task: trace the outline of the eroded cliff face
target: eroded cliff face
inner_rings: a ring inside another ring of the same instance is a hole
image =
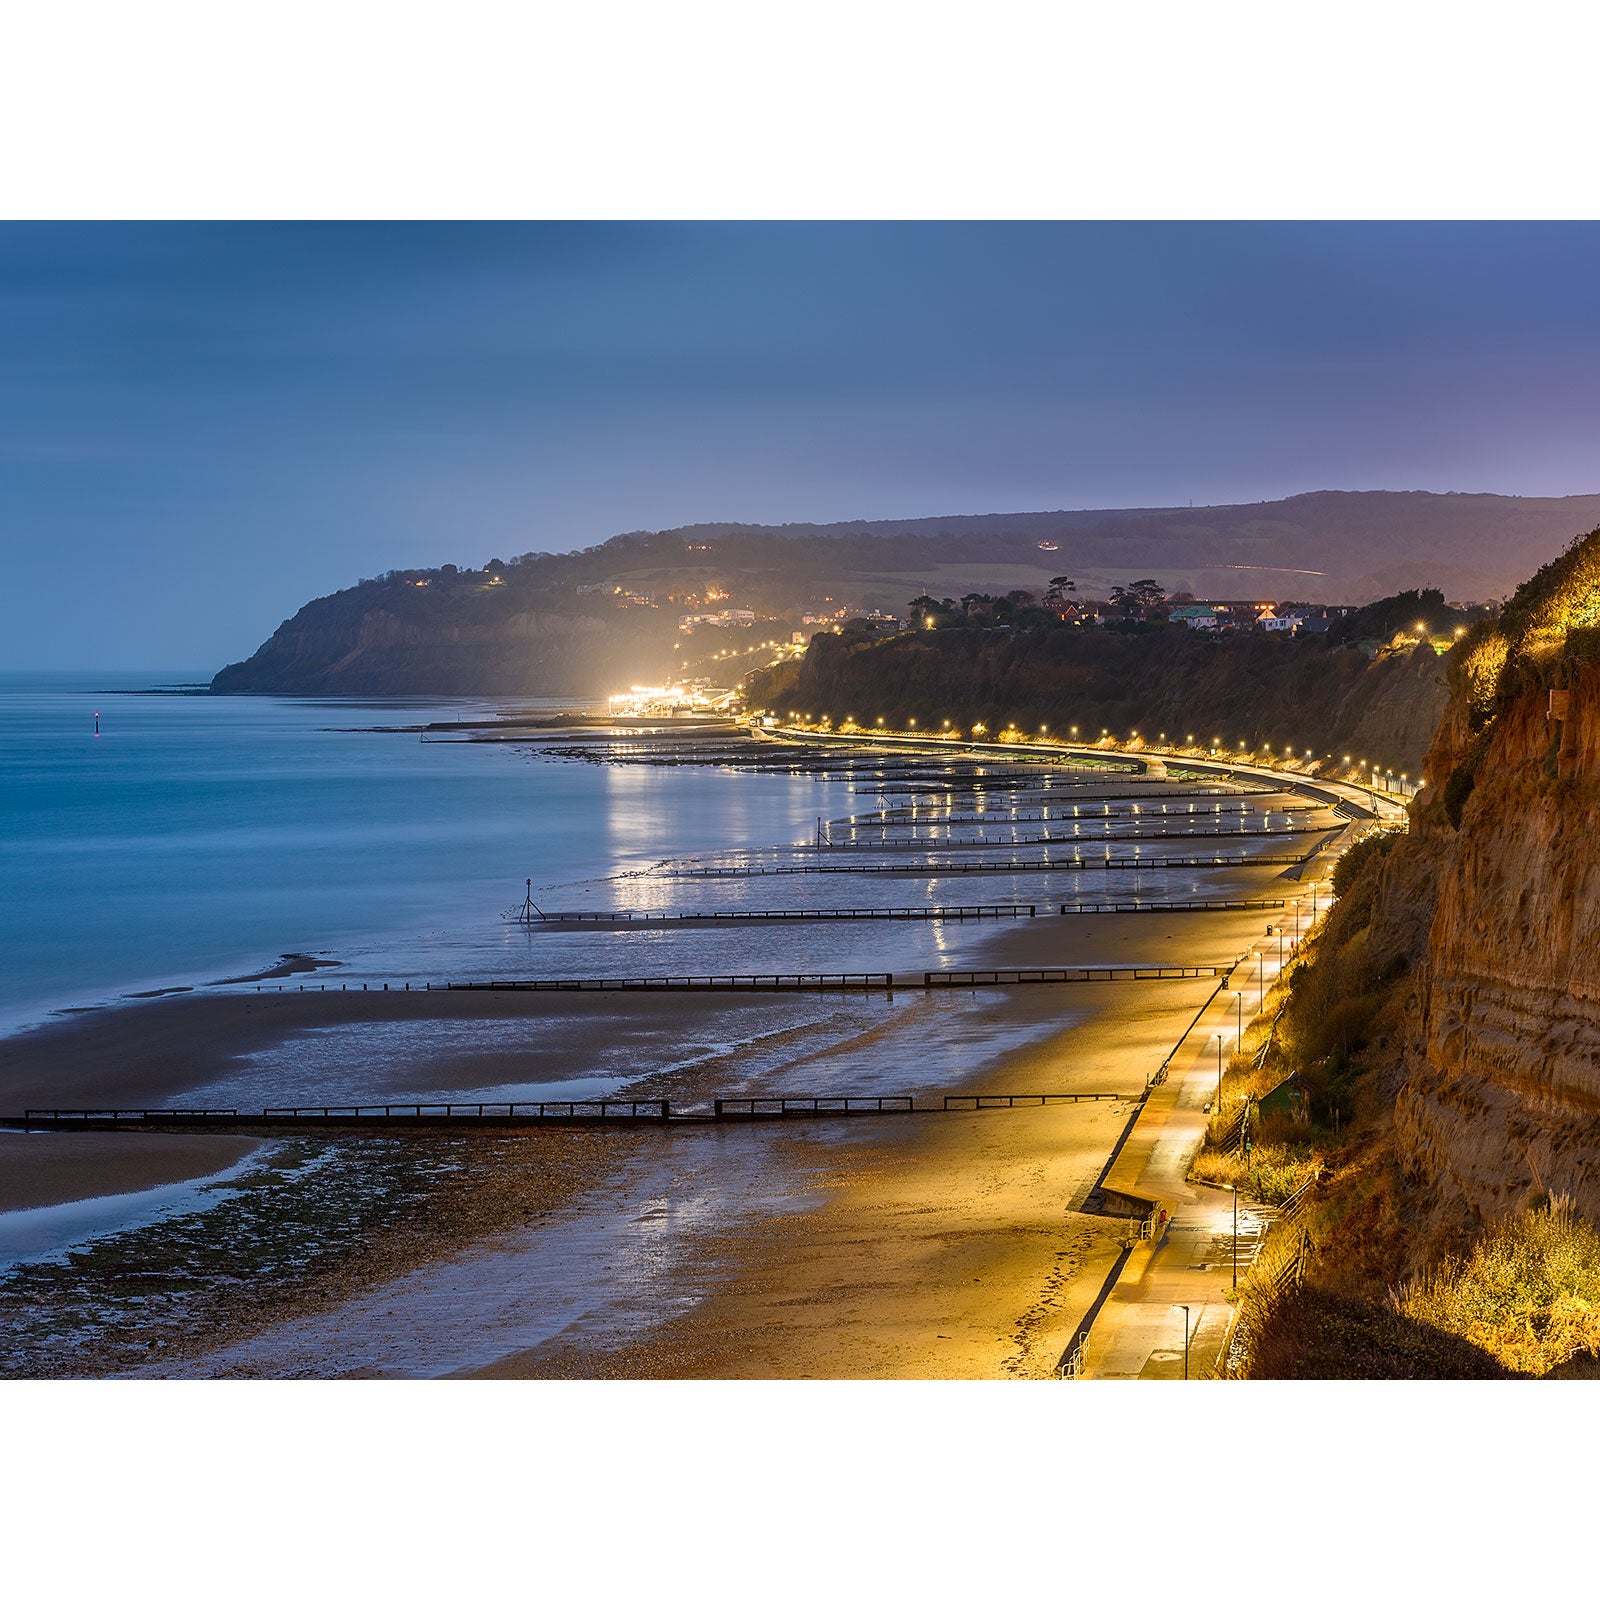
[[[1370,937],[1415,950],[1427,928],[1401,1043],[1405,1069],[1394,1122],[1402,1168],[1440,1204],[1480,1222],[1516,1209],[1535,1193],[1570,1194],[1582,1214],[1600,1219],[1600,663],[1594,622],[1600,619],[1599,533],[1539,575],[1508,607],[1503,627],[1470,641],[1452,678],[1452,698],[1427,760],[1428,804],[1415,807],[1411,831],[1385,865]]]

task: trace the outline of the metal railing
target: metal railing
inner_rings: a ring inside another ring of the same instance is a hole
[[[1080,1333],[1058,1361],[1056,1372],[1057,1377],[1064,1380],[1081,1379],[1084,1370],[1086,1359],[1086,1350],[1089,1334],[1085,1331]]]

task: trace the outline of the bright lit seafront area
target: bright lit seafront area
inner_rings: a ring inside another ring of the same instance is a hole
[[[1121,1101],[944,1119],[604,1136],[603,1149],[562,1133],[517,1143],[521,1163],[555,1154],[583,1171],[562,1201],[512,1231],[470,1230],[311,1320],[287,1314],[184,1370],[435,1373],[458,1371],[1030,1374],[1048,1370],[1114,1256],[1121,1226],[1077,1213],[1144,1084],[1211,985],[1192,981],[983,992],[739,997],[478,992],[218,994],[145,1002],[125,1019],[151,1020],[167,1073],[188,1030],[188,1079],[159,1084],[175,1102],[227,1101],[378,1098],[565,1098],[591,1088],[694,1100],[720,1094],[931,1092],[969,1087],[1114,1093]],[[1036,903],[1042,915],[1013,923],[821,923],[582,933],[554,941],[515,927],[501,932],[507,972],[916,970],[942,966],[1229,962],[1262,926],[1259,912],[1057,916],[1064,900],[1270,897],[1275,868],[1233,869],[871,877],[849,874],[677,880],[650,872],[609,886],[639,907],[641,889],[679,910],[749,905]],[[715,857],[719,862],[838,859],[814,848]],[[223,1060],[198,1046],[220,1032],[229,1040]],[[879,1273],[862,1282],[863,1252]]]

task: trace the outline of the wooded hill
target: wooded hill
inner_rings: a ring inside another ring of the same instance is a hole
[[[773,622],[846,606],[899,611],[922,586],[941,596],[1045,589],[1052,577],[1070,576],[1087,597],[1145,578],[1208,598],[1361,603],[1404,588],[1437,587],[1453,600],[1491,599],[1509,592],[1521,575],[1600,521],[1600,495],[1556,500],[1479,495],[1325,492],[1254,505],[1176,510],[1066,511],[766,528],[722,523],[622,536],[567,555],[534,552],[465,572],[450,566],[390,573],[308,603],[248,660],[223,669],[212,686],[220,692],[598,695],[672,671],[682,659],[677,617],[711,606],[738,606]]]
[[[1169,625],[1126,633],[1107,628],[1037,627],[917,631],[882,640],[828,634],[814,639],[804,658],[753,675],[748,685],[752,704],[775,712],[888,725],[939,729],[946,718],[968,729],[976,722],[997,733],[1014,723],[1024,733],[1046,726],[1063,735],[1075,724],[1085,739],[1138,733],[1152,742],[1220,741],[1226,748],[1270,746],[1359,758],[1416,775],[1447,700],[1445,661],[1428,643],[1382,650],[1374,659],[1361,648],[1318,638],[1243,632],[1212,636]]]

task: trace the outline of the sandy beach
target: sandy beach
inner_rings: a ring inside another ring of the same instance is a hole
[[[121,1194],[210,1176],[227,1169],[259,1147],[260,1140],[232,1136],[130,1132],[37,1134],[4,1134],[0,1152],[0,1213]]]
[[[40,1369],[185,1375],[1047,1377],[1120,1256],[1128,1224],[1083,1209],[1155,1070],[1216,984],[1209,978],[978,989],[922,988],[922,971],[897,971],[895,992],[735,993],[590,992],[341,987],[322,961],[293,955],[241,979],[71,1011],[0,1041],[0,1115],[40,1106],[261,1106],[628,1095],[702,1104],[718,1094],[915,1093],[925,1105],[950,1092],[1106,1094],[1106,1101],[896,1119],[594,1135],[540,1130],[507,1138],[266,1140],[264,1176],[196,1224],[153,1232],[154,1267],[138,1233],[89,1249],[68,1275],[47,1266],[25,1271],[18,1304],[114,1303],[116,1333],[90,1350],[42,1355]],[[1058,916],[1049,895],[1038,917],[937,931],[928,948],[954,967],[1228,967],[1278,912],[1261,910]],[[134,1133],[11,1136],[24,1158],[1,1163],[0,1210],[42,1206],[213,1175],[256,1146],[237,1137]],[[1232,866],[1207,876],[1210,899],[1281,899],[1296,887],[1275,869]],[[884,970],[883,937],[868,923],[850,931],[853,970]],[[636,932],[605,933],[601,969],[615,972]],[[130,1275],[163,1288],[130,1303],[116,1286]],[[246,1238],[247,1274],[232,1271],[233,1239]]]

